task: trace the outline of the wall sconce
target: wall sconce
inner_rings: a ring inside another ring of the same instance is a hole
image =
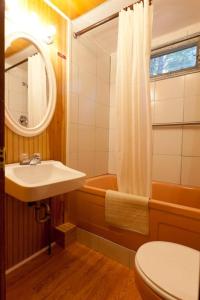
[[[9,24],[10,29],[9,27],[8,31],[11,30],[11,31],[16,30],[20,30],[24,31],[24,29],[30,33],[34,34],[38,37],[44,42],[48,45],[52,44],[54,42],[54,38],[56,33],[56,27],[53,25],[48,25],[46,26],[42,24],[38,15],[34,12],[30,12],[26,11],[19,5],[18,0],[6,0],[6,16],[12,24],[13,25]]]

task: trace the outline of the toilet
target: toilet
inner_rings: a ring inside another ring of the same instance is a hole
[[[136,283],[143,300],[158,300],[162,299],[177,300],[199,300],[200,295],[199,293],[200,271],[200,252],[194,249],[174,243],[161,241],[155,241],[144,244],[137,251],[135,258]]]

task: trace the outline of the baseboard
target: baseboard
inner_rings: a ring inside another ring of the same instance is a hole
[[[87,231],[80,228],[77,228],[77,241],[87,246],[88,247],[93,249],[116,261],[129,268],[133,268],[134,264],[135,255],[135,251],[115,243],[100,236],[99,236]]]
[[[48,250],[48,246],[40,250],[24,260],[17,264],[7,270],[6,271],[6,275],[7,275],[13,271],[24,265],[26,263],[30,261],[44,252]],[[55,246],[56,244],[54,241],[51,245],[51,247]]]

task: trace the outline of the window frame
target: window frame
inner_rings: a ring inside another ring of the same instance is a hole
[[[176,52],[196,46],[197,47],[196,62],[195,66],[182,69],[165,73],[156,75],[151,75],[150,73],[150,79],[151,81],[164,79],[172,77],[182,76],[191,73],[199,72],[200,70],[200,38],[199,38],[194,41],[181,42],[177,43],[170,47],[169,46],[163,47],[163,49],[159,51],[152,51],[150,59],[150,62],[149,67],[151,63],[151,59],[172,53]]]

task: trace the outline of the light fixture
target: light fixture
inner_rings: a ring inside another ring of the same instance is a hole
[[[44,26],[41,22],[39,17],[37,13],[33,12],[28,12],[21,8],[18,2],[18,0],[6,0],[6,16],[10,22],[9,21],[8,27],[9,25],[8,31],[19,30],[23,30],[24,32],[24,27],[27,32],[28,32],[33,34],[40,38],[42,41],[49,45],[53,43],[55,34],[56,34],[56,29],[54,25],[52,25]]]
[[[46,27],[45,32],[45,37],[46,35],[45,40],[45,41],[48,45],[53,43],[55,34],[56,34],[56,29],[54,25],[50,25]]]

